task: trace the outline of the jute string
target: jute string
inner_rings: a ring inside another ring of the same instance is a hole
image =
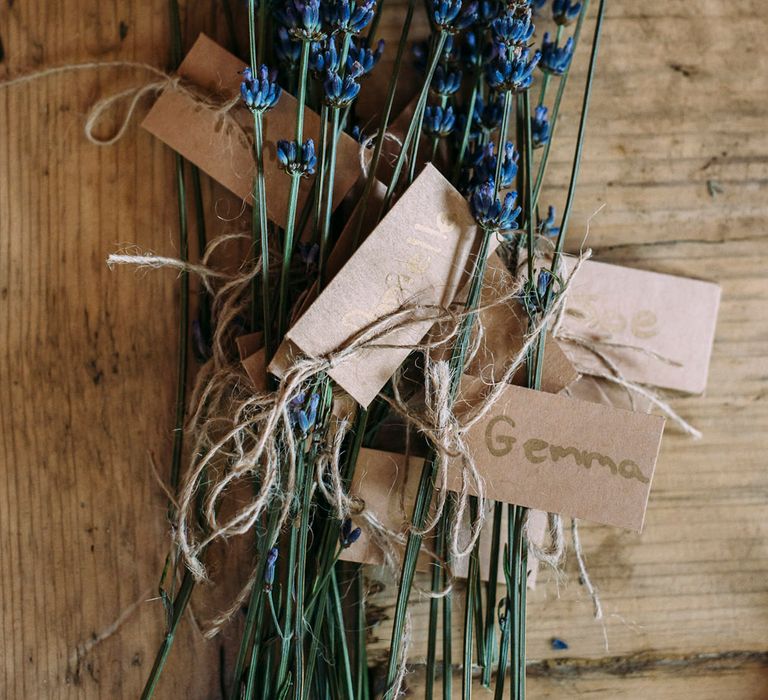
[[[219,118],[226,120],[250,141],[250,137],[237,120],[231,117],[230,111],[241,102],[239,95],[227,100],[216,100],[208,94],[204,94],[177,75],[173,75],[147,63],[128,61],[105,61],[67,64],[49,68],[18,76],[0,83],[0,89],[9,89],[48,78],[70,73],[99,71],[109,69],[136,70],[148,72],[158,79],[134,86],[97,100],[90,109],[84,125],[84,135],[91,144],[98,146],[110,146],[116,144],[125,134],[141,101],[145,96],[160,92],[167,88],[178,90],[195,100],[201,107],[211,109]],[[126,101],[127,105],[122,119],[118,121],[115,131],[108,137],[100,137],[96,135],[100,123],[114,108]]]
[[[471,551],[482,529],[484,486],[463,434],[486,415],[558,309],[556,304],[533,328],[503,376],[477,404],[459,418],[451,409],[449,397],[450,380],[447,362],[431,360],[434,348],[450,345],[458,333],[466,313],[455,308],[408,303],[370,324],[334,351],[318,358],[300,357],[286,373],[275,392],[254,394],[244,378],[239,362],[227,348],[226,335],[234,317],[243,310],[247,288],[259,268],[234,276],[210,269],[209,258],[221,240],[212,242],[200,266],[139,252],[133,255],[122,252],[108,258],[108,263],[176,269],[199,275],[210,290],[215,289],[213,309],[216,322],[211,363],[201,372],[192,393],[192,407],[188,428],[194,439],[191,463],[182,482],[174,537],[185,564],[199,580],[208,576],[200,556],[211,542],[244,534],[257,524],[271,503],[281,503],[278,528],[285,526],[295,494],[296,463],[298,447],[289,412],[289,404],[316,376],[360,354],[380,348],[403,347],[391,341],[399,331],[426,321],[441,326],[440,339],[429,338],[418,348],[423,355],[426,377],[424,406],[419,409],[399,398],[387,399],[392,407],[414,425],[436,449],[438,455],[437,504],[421,534],[429,533],[443,515],[450,463],[461,465],[461,485],[451,529],[450,554],[461,557]],[[341,444],[346,427],[342,426],[316,466],[316,482],[340,518],[347,517],[356,505],[342,487],[339,469]],[[242,479],[259,484],[253,498],[224,518],[219,507],[227,492]],[[479,500],[478,516],[470,526],[470,538],[460,543],[461,522],[471,493]],[[205,532],[196,527],[198,491],[204,474],[206,486],[203,504]],[[364,519],[378,539],[393,539],[392,533],[378,526],[374,517]],[[519,291],[516,286],[507,296],[491,303],[509,303]]]

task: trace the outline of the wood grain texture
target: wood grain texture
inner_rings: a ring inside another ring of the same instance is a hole
[[[724,292],[707,396],[674,399],[674,408],[705,433],[698,443],[667,430],[642,536],[585,524],[581,533],[588,563],[605,605],[608,649],[571,562],[560,585],[545,573],[529,602],[530,698],[768,698],[768,482],[767,461],[768,241],[763,230],[768,213],[768,138],[766,131],[768,58],[762,46],[768,6],[759,1],[612,0],[609,5],[570,240],[577,245],[592,214],[589,242],[599,260],[718,281]],[[175,369],[176,283],[171,273],[110,272],[103,263],[107,253],[128,242],[168,255],[177,250],[172,154],[134,126],[117,146],[105,150],[89,145],[82,135],[83,116],[96,98],[147,79],[140,71],[106,70],[60,76],[0,91],[0,322],[4,349],[0,375],[0,449],[4,478],[0,484],[0,636],[0,696],[11,698],[136,698],[163,630],[162,608],[153,597],[165,550],[165,503],[148,467],[150,449],[164,473],[170,454]],[[76,61],[135,60],[163,66],[169,53],[165,2],[25,1],[3,3],[0,13],[0,77]],[[218,698],[219,642],[206,642],[185,622],[157,697]],[[583,54],[571,83],[544,201],[562,204],[576,128],[574,116],[584,75]],[[371,601],[372,662],[380,662],[388,644],[394,584],[386,580]],[[227,41],[218,3],[191,3],[184,22],[188,45],[200,30]],[[212,230],[234,230],[239,206],[219,188],[204,183]],[[414,599],[413,689],[421,683],[426,604]],[[111,637],[79,656],[76,649],[110,626],[135,601],[143,601]],[[382,24],[385,37],[399,31],[395,3]],[[552,651],[551,637],[567,640],[568,651]],[[205,618],[214,608],[200,601],[195,612]]]

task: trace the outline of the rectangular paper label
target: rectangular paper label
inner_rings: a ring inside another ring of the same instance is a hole
[[[494,499],[582,519],[638,531],[642,529],[647,502],[664,426],[664,418],[576,400],[510,385],[486,415],[465,434],[488,494],[492,494]],[[464,378],[460,395],[472,406],[488,389],[481,380]],[[458,468],[452,479],[452,488],[459,488]],[[459,416],[466,407],[461,402],[455,407]]]
[[[721,292],[719,285],[707,282],[591,261],[586,261],[574,278],[567,298],[565,319],[562,327],[564,332],[593,339],[629,345],[646,351],[598,345],[599,350],[618,366],[625,378],[632,381],[695,394],[701,393],[705,390]],[[572,343],[564,343],[563,348],[580,370],[604,375],[608,370],[602,361],[589,351]]]
[[[449,304],[466,278],[466,271],[479,240],[476,225],[465,200],[433,166],[428,165],[315,301],[288,332],[285,336],[308,356],[319,357],[337,350],[371,323],[406,304]],[[378,344],[390,346],[366,349],[350,357],[327,373],[365,408],[432,326],[432,321],[422,321],[399,329],[378,340]],[[269,371],[280,371],[276,363]]]
[[[363,448],[360,452],[350,492],[365,501],[365,508],[370,510],[384,527],[396,533],[403,533],[411,517],[424,458],[411,456],[407,469],[405,455]],[[353,546],[342,551],[341,559],[375,565],[383,563],[383,555],[375,543],[369,539],[364,528],[362,536]],[[480,539],[479,561],[482,580],[488,581],[492,531],[492,513],[488,513]],[[529,533],[535,543],[542,544],[546,527],[546,514],[537,511],[531,514]],[[454,575],[461,578],[467,578],[469,555],[453,562],[451,566]],[[422,546],[425,551],[420,557],[418,567],[422,571],[428,571],[431,559],[427,549],[433,545],[431,538],[426,538]],[[528,584],[531,588],[535,583],[538,563],[533,556],[529,556]],[[501,548],[506,542],[506,516],[502,524],[502,535]],[[498,577],[499,583],[504,581],[503,571],[499,571]]]
[[[252,147],[242,130],[252,133],[252,116],[244,107],[236,106],[228,113],[242,128],[221,119],[214,108],[207,107],[183,90],[169,88],[162,93],[143,122],[142,126],[243,200],[250,203],[255,169]],[[286,224],[290,177],[279,169],[276,154],[276,144],[279,139],[293,140],[295,136],[297,101],[284,90],[277,105],[264,115],[264,165],[269,219],[284,228]],[[245,64],[202,33],[179,68],[179,75],[205,92],[226,101],[238,96],[242,79],[241,72]],[[359,143],[343,132],[339,140],[333,206],[337,206],[359,177]],[[320,128],[320,117],[310,109],[304,109],[304,139],[313,138],[317,147]],[[312,178],[302,178],[298,204],[300,212],[311,188]]]

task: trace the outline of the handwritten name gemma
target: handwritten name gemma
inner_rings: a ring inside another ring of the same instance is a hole
[[[530,438],[521,443],[524,458],[531,464],[539,464],[549,461],[556,463],[561,460],[572,459],[575,464],[589,470],[595,463],[608,469],[612,475],[628,479],[634,479],[646,485],[650,480],[644,476],[640,468],[634,461],[627,459],[619,460],[595,451],[569,446],[556,445],[539,438]],[[503,457],[511,453],[519,441],[509,432],[516,427],[515,423],[508,415],[501,414],[490,420],[485,431],[485,442],[490,454],[496,457]]]

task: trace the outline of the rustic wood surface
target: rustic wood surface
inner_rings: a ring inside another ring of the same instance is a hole
[[[699,443],[667,430],[643,535],[584,525],[582,536],[587,560],[606,609],[605,630],[591,619],[591,605],[570,563],[562,582],[545,573],[528,603],[530,698],[767,698],[768,694],[768,476],[767,465],[768,242],[766,236],[768,157],[765,31],[768,5],[759,1],[614,0],[609,5],[572,232],[576,242],[593,212],[589,240],[597,259],[718,281],[724,290],[707,396],[675,399],[672,405],[706,435]],[[169,459],[174,393],[177,284],[173,274],[107,270],[104,257],[122,244],[133,242],[162,254],[174,254],[177,227],[172,154],[133,123],[120,143],[110,148],[93,147],[82,135],[84,117],[96,98],[152,78],[140,70],[106,69],[58,75],[0,91],[0,315],[4,349],[0,375],[0,443],[4,478],[0,486],[0,636],[0,696],[10,698],[136,698],[164,629],[162,609],[154,593],[165,550],[165,501],[150,469],[150,451],[164,474]],[[20,0],[0,7],[0,78],[73,62],[117,60],[166,65],[168,26],[164,1]],[[218,698],[219,642],[204,642],[191,623],[184,622],[157,697]],[[372,662],[379,663],[387,650],[394,585],[386,581],[372,600]],[[184,22],[188,45],[201,29],[225,43],[229,41],[218,3],[191,3]],[[576,126],[572,117],[563,123],[546,199],[562,202]],[[218,187],[205,182],[212,231],[238,228],[215,217],[239,208]],[[426,604],[414,602],[413,686],[421,684]],[[570,115],[577,106],[585,69],[581,55],[566,105]],[[395,4],[385,18],[387,36],[398,31]],[[551,649],[553,636],[569,643],[565,652]],[[201,601],[194,611],[203,619],[211,612]]]

